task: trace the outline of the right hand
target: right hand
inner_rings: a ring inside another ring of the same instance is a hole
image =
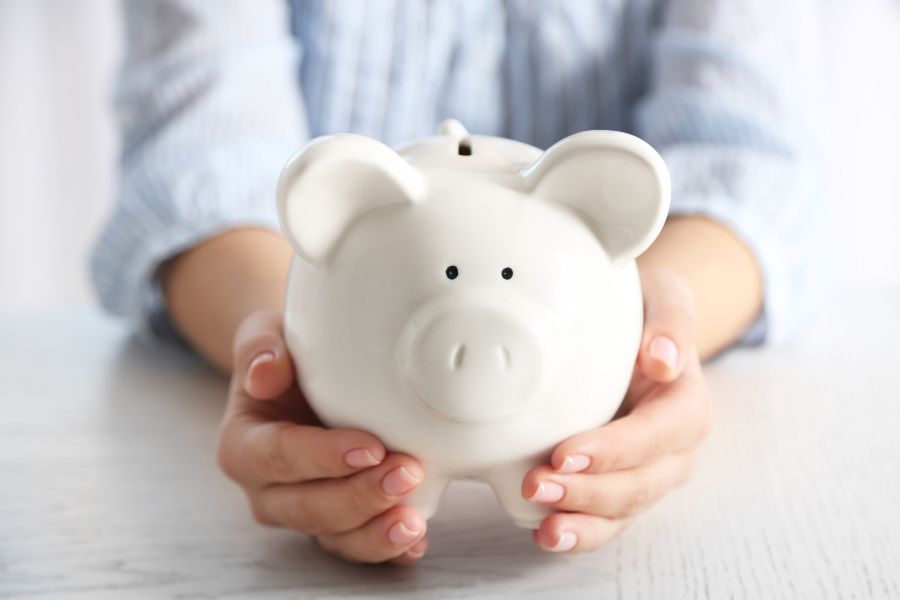
[[[254,516],[261,524],[287,527],[313,536],[322,548],[352,562],[385,562],[412,564],[427,551],[426,522],[417,508],[399,503],[414,490],[424,477],[422,466],[409,455],[387,454],[381,442],[370,434],[357,430],[323,428],[306,402],[294,378],[293,366],[284,339],[281,315],[273,311],[258,311],[244,320],[234,336],[234,367],[226,412],[219,431],[218,460],[221,469],[246,492]]]

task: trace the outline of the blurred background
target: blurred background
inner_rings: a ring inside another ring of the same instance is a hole
[[[0,311],[94,302],[87,274],[87,250],[116,194],[117,129],[110,108],[113,82],[121,48],[121,33],[116,0],[0,0]],[[825,269],[839,282],[863,285],[900,282],[900,3],[895,0],[821,0],[826,86],[822,102],[831,116],[826,123],[828,168],[821,174],[837,209],[829,225],[830,243],[834,245],[834,268]]]

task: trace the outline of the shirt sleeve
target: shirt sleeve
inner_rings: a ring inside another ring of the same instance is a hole
[[[815,70],[817,15],[812,1],[780,2],[776,0],[673,0],[659,3],[649,49],[645,90],[635,105],[634,130],[661,152],[672,174],[672,215],[701,214],[724,224],[741,237],[755,255],[764,277],[764,308],[759,318],[744,334],[741,343],[779,342],[788,336],[805,311],[796,310],[814,293],[814,270],[811,240],[822,212],[816,204],[824,197],[816,182],[819,142],[817,101],[818,75]]]
[[[257,226],[278,229],[273,190],[281,165],[306,138],[305,118],[297,76],[299,49],[290,32],[286,3],[275,0],[157,0],[153,2],[135,0],[123,2],[127,49],[116,90],[116,107],[121,129],[121,178],[118,200],[91,253],[92,280],[104,309],[130,319],[147,340],[177,337],[167,321],[157,278],[158,267],[164,260],[230,227]]]

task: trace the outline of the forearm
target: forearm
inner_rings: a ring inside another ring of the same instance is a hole
[[[678,274],[688,284],[695,302],[696,326],[696,341],[701,358],[709,357],[736,340],[758,314],[762,306],[763,281],[754,256],[743,242],[725,226],[705,217],[672,217],[666,224],[657,240],[638,260],[639,269],[644,273],[656,268],[668,269]]]
[[[180,332],[195,349],[222,370],[231,371],[231,348],[234,332],[242,320],[252,312],[263,309],[282,310],[288,269],[292,253],[290,246],[278,233],[262,229],[234,229],[215,237],[167,262],[160,273],[171,319]],[[696,339],[701,357],[708,357],[734,341],[757,315],[762,304],[762,282],[755,260],[747,247],[723,225],[701,217],[677,217],[669,220],[656,242],[639,258],[638,264],[643,273],[655,268],[669,269],[681,276],[690,288],[696,304]]]
[[[170,316],[175,326],[191,345],[215,366],[227,372],[232,369],[232,346],[234,334],[241,321],[252,312],[263,309],[283,310],[288,269],[292,253],[290,246],[278,233],[269,230],[245,228],[227,231],[181,254],[164,265],[160,274]]]

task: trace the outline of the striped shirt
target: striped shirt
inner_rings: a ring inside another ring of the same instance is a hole
[[[810,289],[808,239],[821,195],[816,187],[818,130],[815,65],[817,17],[813,0],[295,0],[288,3],[271,0],[133,0],[124,4],[127,43],[115,101],[122,130],[122,174],[119,199],[90,256],[92,277],[104,308],[130,319],[149,339],[173,336],[156,276],[160,262],[227,228],[253,225],[278,229],[273,189],[281,165],[307,138],[334,132],[357,132],[392,144],[433,133],[438,122],[453,116],[474,133],[505,136],[545,148],[568,134],[587,129],[622,129],[644,138],[664,156],[673,180],[672,214],[700,214],[726,224],[748,244],[759,262],[765,281],[764,311],[742,340],[749,343],[783,338],[800,311],[795,310]]]

